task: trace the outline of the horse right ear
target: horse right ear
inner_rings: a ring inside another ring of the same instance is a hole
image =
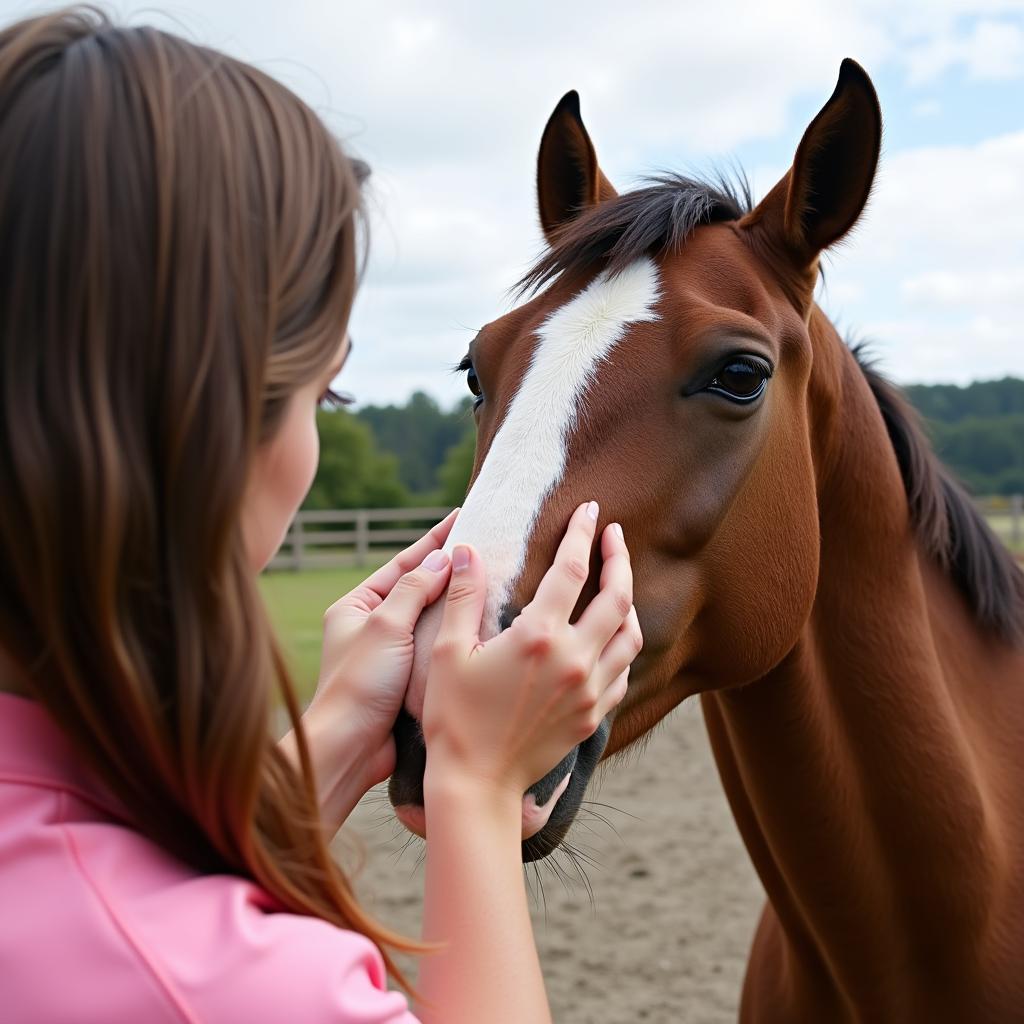
[[[789,171],[756,208],[741,221],[741,226],[761,230],[772,243],[781,243],[801,271],[813,267],[820,252],[843,237],[856,222],[866,204],[875,174],[880,150],[882,123],[878,99],[867,73],[849,57],[842,62],[835,91],[805,131]]]
[[[549,119],[543,134],[538,155],[537,186],[540,219],[545,236],[550,243],[559,227],[576,217],[584,209],[606,199],[614,198],[617,193],[599,168],[595,150],[581,117],[578,92],[571,90],[561,99]]]

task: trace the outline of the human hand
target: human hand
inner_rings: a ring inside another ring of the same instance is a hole
[[[457,517],[458,508],[420,540],[388,562],[359,586],[326,609],[320,673],[316,693],[302,720],[316,774],[322,814],[328,826],[339,826],[362,794],[392,773],[396,755],[391,730],[403,701],[411,669],[413,653],[413,630],[421,612],[442,594],[449,579],[450,561],[441,549]],[[292,733],[282,741],[283,748],[297,761]]]
[[[628,552],[619,527],[613,524],[604,530],[601,540],[604,561],[598,593],[575,625],[568,623],[589,573],[590,554],[596,530],[597,506],[592,502],[575,510],[555,559],[530,602],[506,631],[482,644],[478,636],[485,597],[485,567],[472,547],[458,545],[453,554],[453,570],[444,615],[432,653],[422,723],[427,752],[425,791],[440,778],[469,777],[496,789],[513,791],[518,802],[527,788],[550,771],[574,746],[588,738],[627,692],[628,668],[643,644],[632,600],[632,575]]]

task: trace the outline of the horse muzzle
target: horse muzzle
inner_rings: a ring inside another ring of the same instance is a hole
[[[544,777],[529,787],[523,797],[521,831],[523,861],[542,859],[557,848],[575,817],[583,798],[585,790],[608,741],[611,726],[606,718],[592,736],[576,747]],[[397,818],[407,830],[423,838],[428,838],[423,793],[423,780],[426,763],[426,751],[420,724],[431,650],[440,625],[443,601],[439,601],[424,612],[416,627],[414,662],[404,709],[400,713],[393,730],[396,747],[396,766],[389,783],[388,794]],[[507,627],[509,615],[498,616],[497,630]]]
[[[557,849],[577,814],[587,786],[608,741],[611,726],[606,719],[594,734],[576,747],[548,774],[529,788],[523,798],[521,831],[522,843],[521,852],[524,863],[542,859]],[[396,722],[394,730],[397,755],[396,767],[389,782],[388,794],[397,818],[406,829],[424,839],[428,838],[423,793],[423,778],[426,760],[426,752],[419,723],[404,710]]]

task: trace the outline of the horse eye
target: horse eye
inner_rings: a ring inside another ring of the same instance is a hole
[[[711,382],[707,385],[706,390],[720,394],[735,402],[748,403],[757,399],[765,389],[767,381],[772,375],[771,367],[759,360],[747,359],[732,359],[722,367]]]
[[[467,385],[472,394],[478,398],[482,398],[482,389],[474,367],[470,365],[467,370]]]

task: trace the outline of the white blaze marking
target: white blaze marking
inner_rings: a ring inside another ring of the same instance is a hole
[[[545,498],[556,488],[564,473],[568,440],[577,419],[579,402],[596,375],[597,368],[626,333],[628,324],[658,319],[653,308],[659,296],[657,271],[652,261],[644,257],[613,278],[603,271],[588,287],[551,315],[539,329],[531,362],[462,509],[445,549],[450,552],[457,543],[470,543],[480,552],[488,574],[488,590],[481,635],[484,640],[498,633],[498,618],[524,567],[528,541]]]

